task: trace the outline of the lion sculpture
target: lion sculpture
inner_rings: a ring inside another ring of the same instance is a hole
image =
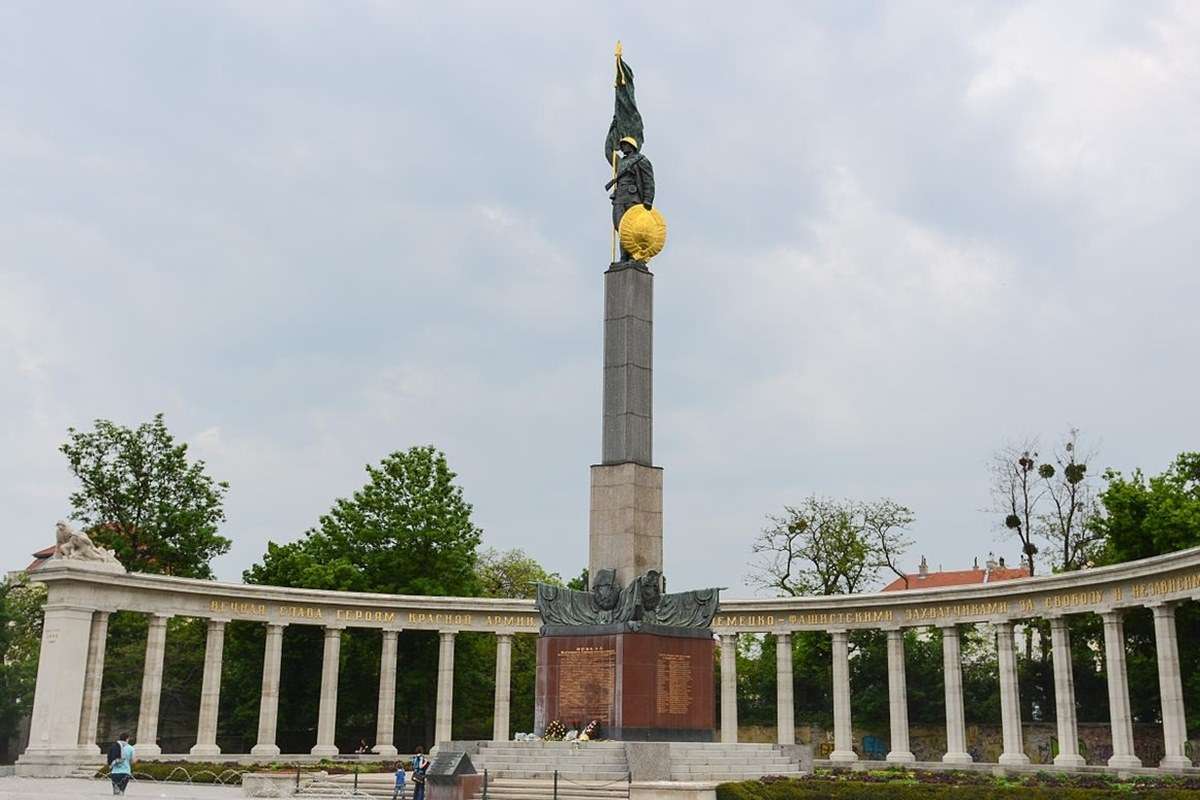
[[[91,561],[112,564],[119,564],[113,551],[95,545],[87,534],[77,531],[63,520],[56,523],[56,539],[57,545],[54,558],[73,560]]]

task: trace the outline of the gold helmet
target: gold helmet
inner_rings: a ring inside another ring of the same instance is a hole
[[[629,143],[635,150],[639,149],[639,144],[636,138],[631,136],[627,136],[619,139],[619,144],[625,143]]]

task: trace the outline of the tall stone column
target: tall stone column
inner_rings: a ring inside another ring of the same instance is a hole
[[[720,658],[721,680],[720,692],[721,714],[721,742],[727,744],[737,743],[738,737],[738,728],[736,654],[737,634],[720,634]]]
[[[1053,668],[1054,674],[1057,732],[1060,752],[1054,758],[1054,763],[1059,766],[1078,767],[1086,765],[1086,761],[1078,750],[1078,733],[1069,627],[1065,617],[1060,616],[1050,618]]]
[[[628,262],[614,265],[605,273],[602,463],[591,468],[591,507],[589,521],[589,574],[594,577],[601,568],[616,569],[618,586],[624,586],[650,569],[662,571],[662,470],[652,465],[652,350],[653,274],[643,265]]]
[[[161,696],[162,676],[165,652],[167,625],[170,615],[156,614],[150,617],[148,631],[136,742],[138,758],[160,755],[162,751],[157,741],[157,734]]]
[[[777,742],[781,745],[791,745],[795,743],[794,704],[794,687],[792,637],[790,632],[780,632],[776,634],[777,674]]]
[[[93,629],[94,609],[61,603],[55,600],[52,587],[51,599],[44,608],[43,629],[28,747],[18,760],[16,773],[29,776],[68,775],[84,757],[80,750],[79,743],[89,650],[90,636]],[[90,760],[97,760],[93,754],[88,753]]]
[[[1163,603],[1152,606],[1154,620],[1165,750],[1159,766],[1165,769],[1184,769],[1192,767],[1192,762],[1185,754],[1185,744],[1187,740],[1186,721],[1183,696],[1175,619],[1175,605],[1171,603]]]
[[[1002,722],[1003,751],[999,757],[999,763],[1003,765],[1020,765],[1029,764],[1030,760],[1024,751],[1020,709],[1018,673],[1014,642],[1013,622],[1007,621],[995,624],[996,629]]]
[[[266,633],[257,743],[251,749],[251,755],[276,756],[281,753],[276,741],[283,633],[287,623],[269,623],[266,628]]]
[[[1136,768],[1141,766],[1141,760],[1134,754],[1132,723],[1128,686],[1122,612],[1115,610],[1102,613],[1105,644],[1106,667],[1112,737],[1113,754],[1108,761],[1108,766],[1118,768]]]
[[[844,630],[831,630],[834,721],[834,750],[830,754],[830,760],[836,762],[856,762],[858,757],[853,748],[848,653],[848,632]]]
[[[78,744],[81,752],[87,755],[100,755],[101,751],[96,742],[99,708],[105,659],[108,624],[110,612],[101,610],[94,613],[91,623]]]
[[[513,640],[513,633],[501,632],[496,634],[497,640],[494,709],[493,740],[502,742],[509,740],[511,684],[511,660]]]
[[[216,743],[216,736],[222,673],[224,636],[227,619],[210,619],[208,625],[198,725],[197,742],[190,750],[191,755],[217,755],[221,752]]]
[[[377,731],[372,752],[387,756],[397,756],[397,750],[394,744],[395,694],[398,641],[399,631],[386,629],[382,633],[381,659],[377,714]]]
[[[439,655],[435,727],[435,747],[452,739],[454,668],[456,631],[450,630],[439,631]]]
[[[944,763],[965,764],[974,762],[972,756],[966,752],[965,717],[963,704],[960,642],[958,628],[954,625],[940,626],[943,634],[943,657],[946,723],[947,733],[947,750],[942,759]]]
[[[340,666],[340,649],[342,629],[339,627],[325,626],[322,673],[317,731],[317,741],[309,753],[319,756],[333,756],[339,753],[335,740],[339,674]]]
[[[895,763],[909,763],[915,761],[915,755],[910,751],[904,643],[904,637],[902,629],[890,629],[886,631],[887,643],[891,748],[885,760]]]

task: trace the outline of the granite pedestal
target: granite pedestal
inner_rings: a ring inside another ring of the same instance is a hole
[[[623,625],[545,627],[538,641],[535,711],[535,729],[540,735],[551,720],[559,720],[569,729],[581,729],[594,719],[601,721],[603,738],[619,740],[711,742],[715,717],[713,677],[714,643],[709,629],[668,628],[648,625],[636,632]]]

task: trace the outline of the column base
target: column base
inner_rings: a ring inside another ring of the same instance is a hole
[[[1030,759],[1025,753],[1003,753],[999,756],[998,763],[1001,765],[1010,765],[1017,766],[1030,764]]]
[[[892,763],[914,763],[916,759],[914,754],[908,751],[890,751],[886,757],[886,761]]]
[[[839,763],[852,763],[858,761],[858,756],[853,750],[834,750],[829,757],[831,761]]]
[[[335,756],[339,754],[338,748],[334,745],[315,745],[310,751],[310,755],[321,756]]]
[[[1081,755],[1077,753],[1065,754],[1061,753],[1054,757],[1053,762],[1055,766],[1075,768],[1086,766],[1086,759]]]
[[[1115,755],[1109,758],[1106,764],[1111,768],[1142,768],[1142,763],[1141,759],[1134,755]]]
[[[396,747],[392,745],[377,745],[371,748],[371,752],[384,756],[393,757],[397,755],[398,751]]]
[[[1159,762],[1159,767],[1163,769],[1178,770],[1189,769],[1193,767],[1192,761],[1185,756],[1175,756],[1166,756]]]
[[[222,754],[219,746],[212,744],[196,744],[189,751],[190,755],[214,756]]]
[[[95,758],[103,756],[104,752],[99,747],[99,746],[93,743],[93,744],[80,745],[78,750],[81,755],[85,757]]]
[[[31,748],[19,756],[15,765],[15,774],[20,777],[68,777],[82,767],[94,767],[98,770],[104,766],[103,755],[82,753],[78,748],[67,748],[59,749],[53,748],[37,749]]]
[[[970,754],[963,752],[953,752],[944,754],[942,758],[942,763],[953,764],[970,764],[974,763],[973,758]]]
[[[139,743],[135,744],[136,758],[140,760],[149,757],[156,757],[162,755],[161,747],[156,743],[147,744],[143,745]]]
[[[255,744],[250,751],[251,755],[260,756],[277,756],[281,754],[280,748],[274,744]]]

